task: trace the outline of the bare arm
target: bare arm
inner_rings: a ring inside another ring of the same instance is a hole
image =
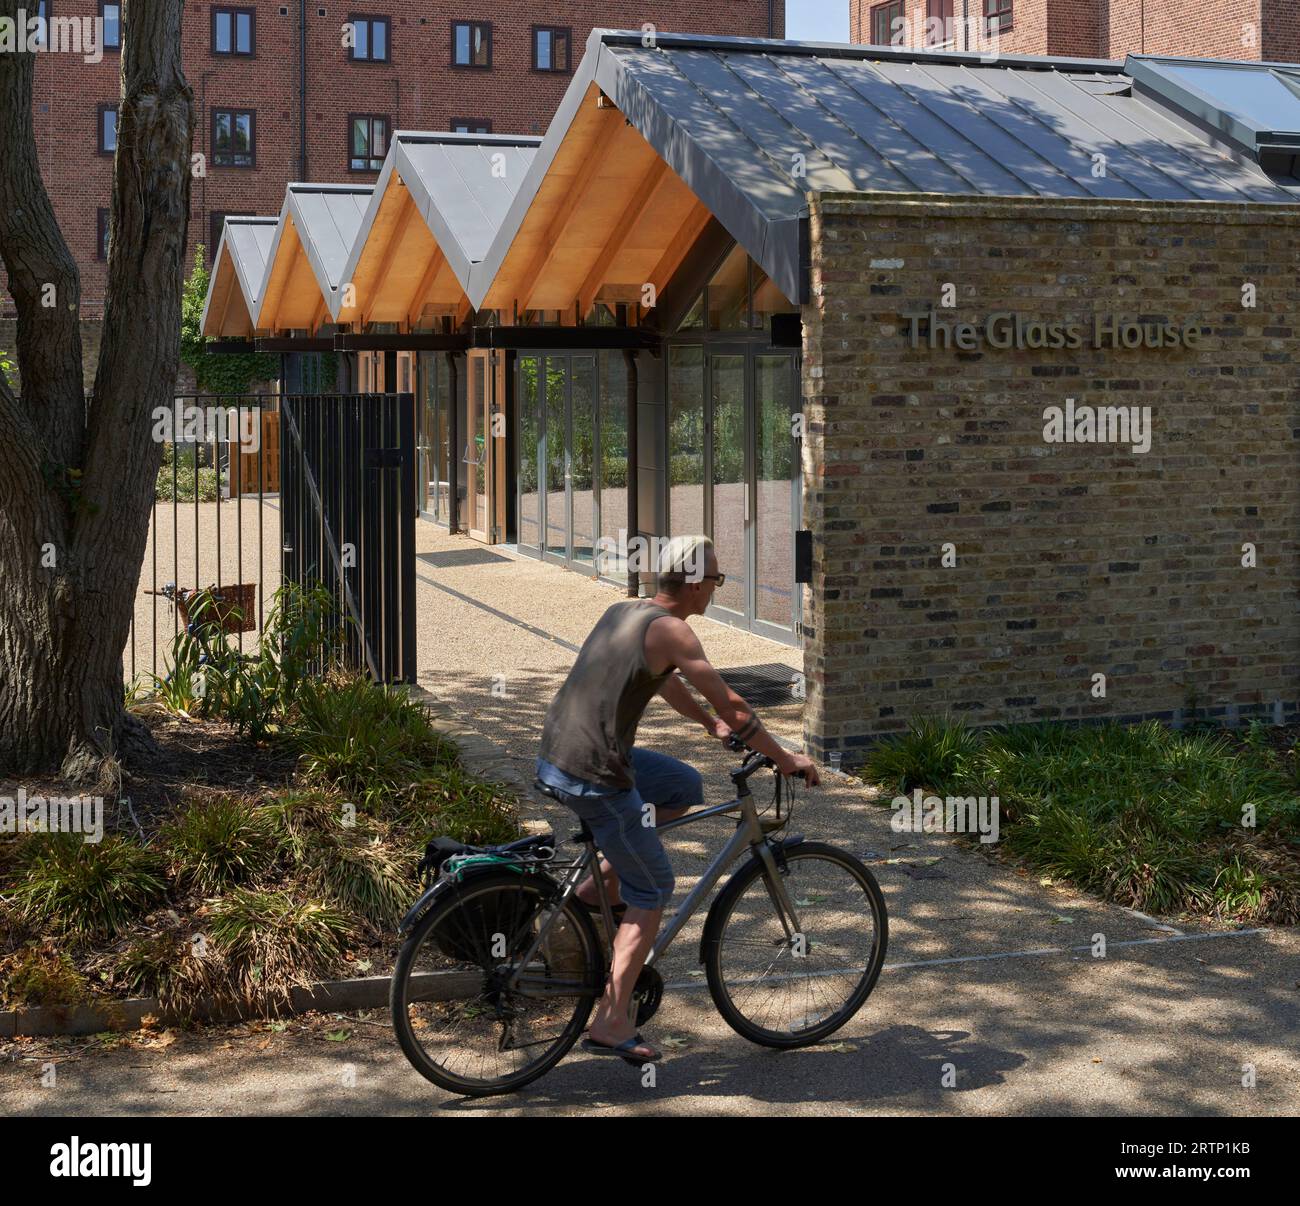
[[[725,737],[727,733],[718,731],[720,720],[702,708],[683,680],[677,674],[673,674],[661,687],[659,693],[677,712],[688,719],[700,724],[713,736]]]
[[[664,617],[651,623],[646,634],[646,656],[652,671],[673,664],[713,707],[721,721],[747,745],[772,759],[780,773],[789,775],[804,770],[811,785],[818,781],[816,770],[806,757],[789,753],[766,732],[754,711],[742,697],[728,686],[707,658],[697,636],[684,621],[671,617]],[[664,691],[665,698],[676,707],[672,697]],[[682,712],[691,718],[698,719],[694,713]],[[677,684],[684,695],[686,689]]]

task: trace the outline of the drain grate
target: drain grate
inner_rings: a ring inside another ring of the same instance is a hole
[[[719,672],[728,685],[755,707],[779,705],[797,700],[794,688],[797,676],[801,679],[801,675],[787,664],[771,663],[745,667],[723,668]]]

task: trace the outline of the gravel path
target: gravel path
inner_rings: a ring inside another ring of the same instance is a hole
[[[805,794],[792,827],[872,861],[891,912],[889,962],[877,988],[857,1017],[828,1045],[787,1054],[756,1049],[726,1028],[711,1005],[693,957],[702,917],[690,923],[660,966],[670,989],[646,1037],[672,1041],[653,1088],[629,1067],[575,1053],[529,1091],[473,1103],[447,1097],[416,1076],[397,1050],[382,1014],[292,1026],[282,1035],[235,1026],[142,1042],[111,1051],[26,1044],[0,1072],[0,1111],[17,1113],[572,1114],[878,1114],[977,1115],[1034,1114],[1290,1115],[1300,1113],[1300,1073],[1295,1050],[1300,994],[1300,937],[1294,929],[1259,931],[1170,926],[1048,883],[941,835],[891,833],[888,810],[857,782],[828,774],[822,788]],[[622,594],[552,566],[504,555],[419,524],[421,553],[461,553],[469,565],[419,567],[420,678],[444,727],[471,733],[493,772],[521,784],[530,782],[541,718],[577,647],[601,612]],[[644,719],[638,741],[687,759],[703,770],[709,800],[721,799],[732,756],[657,700]],[[724,668],[778,662],[799,670],[799,652],[699,618],[691,622],[714,663]],[[726,833],[711,821],[666,836],[683,895]],[[799,741],[798,700],[761,710],[770,728],[785,740]],[[569,832],[565,810],[543,799],[528,806],[529,822]],[[40,1067],[52,1059],[58,1069],[56,1088],[41,1087]],[[1090,946],[1105,934],[1108,956],[1094,959]],[[1242,1087],[1245,1066],[1253,1068],[1254,1088]]]

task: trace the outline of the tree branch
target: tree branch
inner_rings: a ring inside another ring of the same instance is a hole
[[[34,53],[0,53],[0,113],[8,115],[0,123],[0,257],[8,273],[8,287],[17,308],[17,358],[23,389],[22,407],[43,439],[45,458],[59,465],[79,466],[86,417],[79,321],[80,281],[76,264],[61,233],[41,177],[31,113]],[[0,0],[0,15],[18,20],[18,11],[28,0]]]

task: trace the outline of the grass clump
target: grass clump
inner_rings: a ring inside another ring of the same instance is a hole
[[[243,1007],[266,1011],[288,1001],[291,988],[328,975],[339,963],[346,941],[353,935],[353,926],[338,908],[320,901],[296,899],[286,891],[260,892],[238,887],[216,904],[208,921],[207,936],[226,965],[220,995]]]
[[[455,745],[432,730],[423,707],[402,689],[376,685],[358,678],[347,680],[303,681],[296,696],[296,716],[288,740],[299,753],[301,773],[307,783],[332,787],[359,801],[368,811],[380,811],[398,795],[430,773],[455,765],[459,755]]]
[[[64,1006],[80,1004],[90,996],[87,978],[80,973],[67,953],[56,950],[51,943],[29,942],[14,952],[0,959],[0,1008],[15,1009],[45,1006]]]
[[[347,913],[358,915],[374,926],[383,929],[394,929],[418,894],[419,886],[411,865],[396,854],[391,844],[378,834],[358,826],[349,830],[341,828],[322,834],[309,855],[309,883],[312,889]]]
[[[228,887],[254,879],[268,870],[276,858],[279,842],[271,819],[264,810],[249,802],[235,798],[221,798],[209,801],[193,803],[160,831],[160,841],[168,856],[168,870],[178,889],[212,895]]]
[[[30,836],[20,854],[25,873],[15,886],[14,897],[29,923],[76,940],[111,938],[156,904],[167,890],[162,861],[155,853],[132,841],[111,835],[96,843],[88,843],[75,833]]]
[[[401,825],[415,831],[450,837],[469,844],[497,844],[512,841],[520,836],[516,799],[503,787],[476,778],[459,766],[450,766],[416,783],[398,805],[397,818]]]
[[[1050,724],[1015,725],[974,734],[957,725],[931,720],[913,723],[907,734],[883,743],[866,760],[862,777],[902,792],[921,786],[942,794],[998,796],[1003,847],[1037,869],[1124,905],[1156,913],[1192,912],[1237,921],[1291,924],[1300,916],[1300,800],[1296,788],[1295,751],[1275,752],[1258,726],[1239,739],[1221,730],[1171,730],[1156,722],[1079,727]]]

